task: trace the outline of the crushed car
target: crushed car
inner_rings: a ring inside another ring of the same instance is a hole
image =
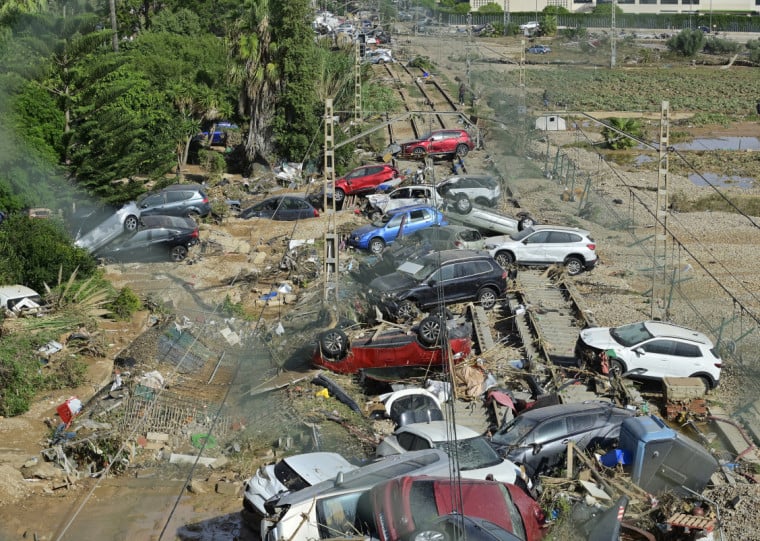
[[[368,250],[375,254],[381,253],[387,245],[394,243],[397,239],[425,228],[437,225],[444,225],[448,223],[442,213],[435,208],[423,205],[414,205],[395,209],[387,213],[379,220],[351,231],[348,237],[348,245],[359,249]]]
[[[134,231],[138,228],[141,211],[140,207],[134,202],[129,202],[115,212],[107,214],[106,218],[83,234],[78,234],[74,244],[78,247],[82,248],[92,253],[110,242],[125,232],[130,232]],[[89,223],[96,216],[102,216],[96,212],[87,217]]]
[[[190,248],[199,242],[199,229],[197,223],[191,218],[175,216],[145,216],[140,218],[140,223],[136,231],[121,236],[93,252],[94,256],[107,262],[124,261],[145,261],[170,259],[176,262],[184,261],[188,255]]]
[[[257,473],[244,483],[243,506],[244,510],[243,517],[250,526],[256,530],[260,527],[261,520],[266,517],[265,502],[270,499],[289,491],[297,491],[335,477],[339,473],[345,473],[354,470],[358,467],[349,462],[340,454],[332,452],[314,452],[294,455],[282,459],[273,464],[261,465]]]
[[[384,369],[404,367],[443,367],[449,353],[454,364],[463,360],[471,353],[471,340],[472,328],[470,323],[459,319],[444,320],[436,316],[427,316],[416,327],[416,332],[396,327],[386,328],[382,326],[358,331],[350,334],[339,328],[334,328],[321,333],[312,357],[312,363],[316,366],[328,369],[334,372],[347,374],[356,373],[363,369]],[[449,348],[440,348],[441,328],[445,324]]]

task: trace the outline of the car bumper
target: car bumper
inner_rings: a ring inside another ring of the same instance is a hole
[[[587,261],[585,263],[585,270],[592,270],[596,265],[598,261],[598,258],[593,260]]]
[[[357,238],[352,236],[348,238],[347,245],[359,249],[368,249],[368,241]]]

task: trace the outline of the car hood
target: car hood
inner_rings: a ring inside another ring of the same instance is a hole
[[[379,229],[378,227],[371,224],[367,224],[356,229],[351,232],[351,236],[355,236],[361,238],[365,236],[374,232],[378,231]]]
[[[609,327],[593,327],[591,328],[585,329],[580,332],[580,339],[587,345],[600,350],[613,349],[620,346],[611,336]]]
[[[390,274],[376,278],[370,283],[369,288],[370,292],[385,293],[406,289],[407,289],[418,284],[411,276],[398,272],[394,272]]]

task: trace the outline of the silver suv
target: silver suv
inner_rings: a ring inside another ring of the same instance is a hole
[[[157,192],[145,195],[137,201],[142,215],[164,215],[197,218],[207,216],[211,211],[211,206],[204,187],[199,184],[175,184],[167,187]]]
[[[576,275],[595,266],[598,260],[595,251],[596,245],[589,232],[581,229],[568,227],[544,225],[534,225],[508,237],[494,237],[486,241],[486,248],[489,252],[504,269],[514,265],[539,265],[564,264],[568,275]]]

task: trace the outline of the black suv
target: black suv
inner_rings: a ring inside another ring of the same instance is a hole
[[[199,184],[175,184],[167,187],[157,192],[145,195],[137,201],[142,216],[151,215],[157,215],[180,216],[193,218],[204,217],[210,213],[211,207],[208,197],[203,186]]]
[[[505,458],[525,467],[529,477],[544,473],[562,464],[570,440],[580,449],[609,448],[615,444],[619,436],[622,423],[625,419],[635,416],[635,412],[612,404],[599,401],[590,401],[582,403],[553,405],[525,411],[510,421],[502,425],[491,437],[491,444]]]
[[[404,320],[414,317],[419,310],[428,311],[432,308],[453,303],[477,301],[486,309],[491,309],[507,290],[507,274],[487,252],[454,249],[437,252],[432,252],[416,260],[403,263],[395,272],[376,278],[370,283],[367,295],[370,303],[379,307],[383,314],[392,319]]]

